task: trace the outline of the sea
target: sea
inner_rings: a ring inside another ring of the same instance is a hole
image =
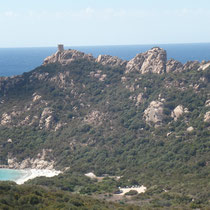
[[[136,54],[144,52],[154,47],[158,46],[166,50],[168,59],[173,58],[185,64],[188,61],[192,61],[197,60],[201,62],[203,60],[210,61],[210,43],[194,43],[192,44],[164,44],[142,45],[129,45],[107,46],[65,46],[65,49],[74,49],[79,50],[86,53],[91,53],[95,58],[100,54],[104,54],[108,55],[117,56],[122,59],[129,60],[133,58]],[[43,59],[57,51],[57,46],[54,47],[50,47],[18,48],[0,48],[0,76],[8,76],[19,75],[25,72],[30,71],[39,66],[43,63]]]
[[[191,44],[164,44],[142,45],[131,45],[109,46],[65,46],[65,49],[75,49],[87,53],[91,53],[95,58],[100,54],[104,54],[108,55],[117,56],[122,59],[129,60],[133,58],[136,54],[144,52],[154,47],[160,47],[166,50],[168,59],[173,58],[183,63],[190,61],[198,60],[200,62],[204,60],[209,61],[210,59],[210,43],[195,43]],[[20,48],[0,48],[0,76],[8,76],[19,75],[25,72],[30,71],[39,66],[43,63],[44,58],[56,52],[58,47],[54,47]],[[22,171],[17,170],[5,169],[0,169],[0,180],[11,180],[15,181],[24,175]]]
[[[24,170],[8,169],[2,168],[4,169],[0,169],[0,181],[17,181],[22,178],[22,177],[26,175],[26,171],[25,173]]]

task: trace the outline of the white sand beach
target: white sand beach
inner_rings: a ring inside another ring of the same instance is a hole
[[[42,169],[24,169],[26,170],[22,170],[24,175],[19,179],[15,181],[18,185],[22,184],[27,181],[31,179],[35,179],[34,178],[43,176],[47,177],[51,177],[59,175],[61,172],[62,171],[57,171],[53,169],[54,170]]]

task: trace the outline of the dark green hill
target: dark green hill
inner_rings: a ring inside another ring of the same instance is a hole
[[[159,48],[154,48],[149,51],[138,55],[129,62],[108,56],[100,56],[96,59],[90,56],[71,50],[56,54],[48,58],[45,64],[30,72],[17,77],[0,79],[0,164],[18,168],[36,167],[37,160],[41,159],[46,161],[42,168],[50,166],[62,170],[69,168],[67,172],[50,181],[53,185],[64,189],[73,173],[83,174],[91,171],[100,176],[104,174],[115,176],[123,176],[120,180],[110,184],[111,189],[103,188],[103,192],[116,190],[118,186],[138,184],[143,184],[149,189],[146,198],[137,197],[136,199],[145,199],[151,202],[153,206],[191,205],[197,207],[209,204],[209,193],[210,122],[210,69],[208,63],[201,63],[193,62],[183,65],[172,60],[166,62],[166,52]],[[97,191],[91,188],[95,185],[92,181],[88,186],[84,182],[82,192],[97,193]],[[68,190],[75,191],[78,185],[74,183]],[[33,182],[45,184],[41,179]]]

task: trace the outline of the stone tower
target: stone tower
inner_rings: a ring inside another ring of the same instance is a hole
[[[59,52],[63,52],[64,50],[64,45],[62,44],[58,44],[58,50]]]

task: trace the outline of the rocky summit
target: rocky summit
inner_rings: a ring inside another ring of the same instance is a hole
[[[166,51],[158,47],[155,47],[150,50],[144,53],[139,53],[141,54],[136,55],[136,57],[130,60],[127,64],[126,68],[126,72],[137,71],[141,72],[142,74],[149,73],[155,73],[160,74],[165,73],[166,69],[166,62],[167,58]]]
[[[208,189],[210,164],[209,136],[210,128],[210,61],[190,61],[184,64],[173,59],[167,60],[167,54],[165,50],[158,47],[154,47],[146,52],[137,54],[134,58],[129,61],[107,55],[99,55],[96,59],[91,55],[74,50],[58,51],[44,60],[42,65],[31,71],[18,76],[0,78],[0,163],[2,167],[15,168],[23,168],[58,169],[63,171],[59,178],[37,179],[32,183],[45,186],[50,183],[57,188],[67,191],[79,192],[85,194],[92,194],[99,197],[103,194],[105,199],[109,199],[106,193],[111,193],[113,201],[117,200],[113,193],[118,191],[120,187],[145,185],[147,189],[144,195],[140,194],[131,202],[148,207],[160,206],[165,208],[178,206],[185,209],[193,207],[201,208],[209,205]],[[91,180],[83,175],[91,172],[95,174],[96,180]],[[137,192],[130,192],[131,196]]]

